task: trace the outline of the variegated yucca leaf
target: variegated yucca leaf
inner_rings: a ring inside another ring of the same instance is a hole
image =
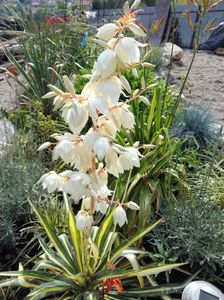
[[[147,285],[147,277],[182,266],[184,264],[173,264],[156,266],[154,265],[142,265],[143,258],[149,254],[143,249],[136,248],[138,240],[155,228],[161,221],[160,220],[134,234],[130,239],[121,241],[117,232],[111,231],[111,227],[113,214],[113,209],[110,210],[104,220],[99,227],[94,226],[87,240],[85,239],[84,234],[79,232],[76,225],[76,220],[71,208],[68,208],[68,234],[64,234],[57,236],[56,230],[42,214],[34,207],[33,208],[39,221],[45,230],[48,239],[44,241],[42,237],[38,237],[40,245],[43,251],[32,270],[23,270],[21,266],[19,271],[0,272],[0,276],[9,277],[14,278],[2,281],[1,286],[22,286],[31,289],[26,298],[28,300],[39,300],[58,295],[59,299],[75,299],[98,300],[103,291],[104,283],[108,280],[119,280],[123,286],[124,290],[120,295],[114,288],[109,292],[104,292],[105,299],[141,299],[138,297],[148,297],[158,295],[164,295],[180,290],[183,286],[174,286],[170,285],[162,287]],[[109,263],[114,268],[109,268]]]

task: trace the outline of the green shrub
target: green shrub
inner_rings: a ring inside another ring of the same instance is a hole
[[[37,199],[39,195],[38,189],[34,185],[37,181],[43,172],[43,167],[40,158],[36,156],[36,152],[34,148],[30,149],[31,147],[27,150],[20,145],[17,141],[11,147],[10,145],[2,155],[1,153],[0,162],[0,250],[1,260],[5,260],[11,249],[14,253],[17,243],[16,238],[17,232],[17,228],[27,222],[29,219],[30,208],[27,202],[27,198],[32,196],[33,199]]]
[[[189,201],[181,201],[176,203],[176,205],[169,205],[165,208],[161,210],[165,220],[163,225],[155,229],[152,235],[147,237],[146,248],[154,251],[155,255],[152,256],[156,262],[180,261],[189,263],[190,272],[201,270],[200,274],[200,278],[213,281],[218,281],[222,278],[224,270],[224,211],[220,209],[211,202],[200,197],[194,197]],[[160,254],[158,256],[158,249]]]

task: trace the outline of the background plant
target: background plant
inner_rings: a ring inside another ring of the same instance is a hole
[[[162,212],[165,218],[164,224],[156,229],[154,231],[153,235],[147,239],[148,244],[147,249],[156,252],[152,256],[157,263],[161,262],[165,263],[181,259],[181,261],[189,262],[191,273],[200,270],[200,277],[210,281],[222,282],[222,278],[224,269],[223,258],[224,249],[223,244],[223,232],[224,228],[223,217],[223,210],[214,205],[213,201],[209,199],[199,197],[193,194],[188,201],[180,201],[173,205],[171,204],[163,208]],[[172,256],[173,260],[169,260]]]
[[[148,61],[152,64],[153,64],[156,71],[160,71],[164,69],[169,65],[170,61],[164,55],[164,54],[163,50],[159,47],[154,47],[152,46],[148,55]]]
[[[58,16],[46,11],[39,22],[38,21],[31,23],[26,11],[22,5],[17,11],[11,9],[9,12],[16,20],[20,20],[19,23],[21,27],[26,32],[17,40],[21,47],[21,52],[24,57],[25,63],[25,67],[17,61],[15,57],[7,50],[7,54],[10,61],[17,69],[20,75],[20,78],[14,77],[14,79],[23,87],[26,96],[33,98],[34,97],[40,100],[43,95],[47,93],[48,89],[46,85],[60,83],[59,76],[56,74],[63,72],[69,75],[73,74],[82,67],[87,67],[92,62],[91,55],[95,58],[94,50],[95,46],[87,42],[82,49],[81,44],[82,35],[90,30],[88,26],[85,22],[80,22],[75,16],[67,15]]]
[[[18,228],[23,225],[29,220],[30,208],[26,198],[30,196],[35,200],[39,198],[40,190],[34,186],[44,169],[40,157],[33,155],[33,149],[25,143],[30,143],[31,139],[25,141],[21,139],[19,142],[15,142],[1,153],[0,162],[0,223],[1,239],[0,237],[1,245],[0,249],[1,257],[1,263],[3,264],[10,260],[17,253],[18,239],[17,241],[18,232]]]
[[[175,124],[171,130],[171,134],[176,137],[182,140],[186,140],[185,142],[185,146],[189,145],[189,144],[193,145],[194,144],[201,148],[204,148],[210,144],[217,142],[219,137],[220,132],[217,132],[214,118],[209,110],[205,108],[196,106],[184,107],[178,114],[177,113]]]

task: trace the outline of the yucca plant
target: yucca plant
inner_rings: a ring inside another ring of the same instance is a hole
[[[139,141],[139,147],[143,156],[140,165],[140,169],[134,169],[130,177],[130,182],[127,195],[126,200],[136,202],[140,207],[142,214],[135,212],[129,212],[129,218],[128,230],[132,232],[132,225],[137,223],[140,228],[144,228],[147,219],[153,217],[154,212],[159,210],[162,202],[168,199],[175,201],[177,195],[185,192],[188,188],[185,178],[185,170],[184,166],[176,161],[176,157],[179,151],[180,146],[180,142],[169,134],[169,128],[166,124],[172,109],[172,105],[175,100],[176,94],[169,91],[164,98],[165,87],[163,82],[155,83],[152,71],[145,71],[143,74],[139,72],[139,78],[134,80],[134,88],[139,85],[139,81],[143,82],[142,90],[146,89],[145,96],[141,98],[142,102],[136,100],[131,103],[132,110],[135,117],[135,126],[133,131],[123,130],[117,134],[117,139],[122,146],[128,143],[132,145],[136,140]],[[127,174],[120,179],[120,189],[124,188],[127,181]]]
[[[153,279],[153,275],[169,270],[180,267],[182,264],[157,265],[145,264],[144,257],[148,256],[148,253],[135,247],[137,241],[156,227],[161,222],[158,221],[133,235],[129,240],[122,240],[115,227],[111,232],[113,220],[113,208],[108,214],[99,227],[92,227],[91,232],[87,238],[86,233],[79,231],[76,225],[76,220],[70,207],[68,210],[68,231],[58,237],[55,229],[49,221],[33,206],[34,211],[39,221],[45,230],[48,239],[46,240],[39,236],[39,241],[43,254],[39,256],[31,270],[24,270],[21,264],[18,271],[1,272],[0,276],[13,277],[2,282],[0,286],[21,286],[30,290],[25,299],[83,299],[140,299],[143,297],[151,297],[162,296],[180,291],[188,283],[162,286],[152,285]]]

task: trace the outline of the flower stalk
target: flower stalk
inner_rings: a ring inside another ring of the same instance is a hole
[[[142,88],[132,93],[130,85],[123,73],[127,70],[135,69],[140,66],[144,67],[151,67],[152,65],[144,62],[141,58],[140,48],[144,48],[148,45],[140,43],[137,39],[127,36],[128,31],[140,38],[146,37],[146,30],[137,21],[137,7],[140,1],[136,0],[130,8],[128,0],[124,6],[124,15],[113,23],[106,24],[99,28],[96,37],[96,42],[104,48],[96,61],[89,81],[85,86],[81,94],[77,94],[72,83],[67,76],[63,76],[65,92],[54,86],[48,85],[51,91],[42,98],[47,99],[54,97],[54,110],[60,110],[65,121],[68,125],[70,131],[62,134],[55,134],[51,137],[56,139],[56,143],[46,142],[39,149],[39,151],[54,145],[53,154],[53,160],[61,159],[71,167],[59,174],[53,171],[43,175],[39,181],[49,193],[62,191],[69,199],[77,204],[82,201],[81,209],[76,216],[77,228],[85,232],[85,240],[88,239],[88,232],[92,225],[96,224],[95,213],[105,215],[111,206],[115,206],[114,213],[114,224],[122,226],[127,222],[126,209],[139,210],[138,205],[132,202],[124,203],[127,186],[122,201],[113,199],[115,192],[108,189],[108,173],[118,178],[124,171],[129,171],[129,179],[132,168],[140,166],[141,155],[136,145],[130,146],[116,144],[116,136],[120,129],[132,130],[135,124],[135,119],[128,103],[137,99],[145,103],[148,102],[144,94],[152,86]],[[83,133],[84,128],[86,128],[87,122],[92,124],[87,132]],[[121,96],[126,99],[121,102]]]

